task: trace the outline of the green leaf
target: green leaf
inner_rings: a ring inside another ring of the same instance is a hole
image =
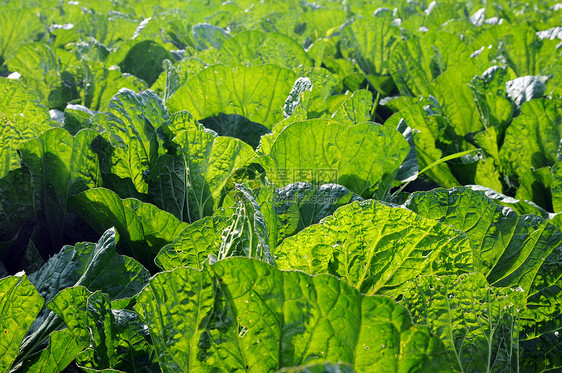
[[[464,372],[505,371],[516,371],[519,363],[519,317],[525,306],[524,294],[508,288],[495,288],[490,286],[483,275],[479,273],[448,276],[421,276],[411,282],[407,289],[403,293],[402,304],[408,308],[415,323],[428,326],[429,330],[444,343],[448,350],[454,353],[450,355],[450,365]]]
[[[340,105],[331,117],[334,120],[351,125],[369,121],[371,116],[371,111],[373,103],[373,97],[371,92],[366,90],[360,90],[356,91]]]
[[[280,33],[268,32],[268,33],[256,30],[247,30],[239,33],[233,37],[226,40],[220,48],[220,53],[226,63],[233,63],[244,64],[248,63],[252,65],[273,64],[287,68],[294,68],[300,65],[307,66],[312,66],[312,62],[301,46],[293,39]]]
[[[330,273],[339,277],[364,293],[371,294],[398,288],[409,280],[421,274],[436,274],[459,273],[471,270],[472,266],[471,249],[465,235],[437,221],[424,218],[402,208],[388,206],[372,200],[360,202],[354,202],[337,210],[333,215],[322,220],[319,224],[310,226],[294,236],[286,239],[274,251],[276,263],[280,269],[298,269],[310,274]]]
[[[58,253],[53,256],[41,269],[30,276],[30,280],[48,302],[62,289],[77,285],[84,286],[91,291],[101,290],[110,296],[110,300],[130,297],[136,294],[147,282],[149,275],[145,268],[134,259],[116,253],[115,248],[117,237],[115,229],[109,229],[101,237],[97,243],[79,243],[74,246],[66,246]]]
[[[180,156],[173,159],[174,164],[169,163],[173,160],[169,157],[166,161],[169,172],[177,175],[173,190],[166,189],[161,192],[165,195],[173,195],[178,207],[171,210],[175,213],[180,213],[184,220],[191,222],[212,214],[219,206],[221,196],[227,186],[227,182],[238,172],[250,164],[255,157],[255,153],[251,147],[240,140],[228,137],[217,137],[206,131],[196,129],[181,132],[173,141],[181,147]],[[162,186],[166,181],[160,171],[156,177],[154,182]],[[183,213],[178,209],[182,208]]]
[[[332,276],[322,275],[312,277],[301,272],[283,272],[263,262],[246,258],[231,258],[217,262],[211,267],[201,272],[183,267],[156,275],[149,286],[141,293],[136,307],[146,321],[158,354],[159,363],[163,371],[185,372],[194,370],[207,371],[215,370],[263,372],[305,364],[339,361],[353,364],[358,371],[399,371],[413,369],[447,369],[447,354],[440,341],[429,335],[426,328],[413,326],[406,310],[387,297],[367,297]]]
[[[108,296],[98,291],[91,295],[87,300],[88,326],[91,336],[91,347],[80,354],[76,360],[79,367],[87,372],[98,372],[107,370],[116,371],[135,372],[158,371],[154,348],[150,342],[150,338],[144,324],[140,320],[139,315],[135,312],[127,310],[116,310],[111,308],[111,304]]]
[[[92,292],[83,286],[73,286],[64,288],[57,293],[47,304],[47,307],[63,320],[67,328],[66,330],[71,333],[76,343],[80,344],[84,347],[78,353],[90,345],[90,332],[88,328],[88,316],[87,301]]]
[[[274,264],[274,261],[270,251],[268,234],[266,222],[259,205],[255,198],[249,190],[241,184],[236,184],[235,189],[236,209],[233,215],[232,223],[223,231],[222,241],[218,251],[217,260],[222,260],[229,257],[238,256],[254,258]]]
[[[475,104],[475,98],[472,90],[469,84],[473,76],[477,74],[477,69],[475,64],[469,61],[456,68],[449,69],[437,77],[432,83],[430,87],[430,91],[437,98],[441,105],[444,114],[449,121],[456,134],[460,136],[479,131],[485,128],[480,113]]]
[[[216,256],[223,239],[222,235],[224,231],[231,223],[230,218],[222,214],[202,218],[187,226],[175,239],[172,243],[165,246],[161,249],[155,259],[155,263],[163,270],[167,271],[179,267],[188,267],[198,269],[202,269],[205,262],[209,259],[209,255]]]
[[[476,270],[485,275],[490,283],[495,286],[521,286],[527,293],[535,280],[536,272],[542,264],[537,258],[546,258],[558,244],[560,233],[557,229],[538,216],[529,215],[521,217],[510,209],[500,206],[490,199],[482,192],[462,187],[450,189],[437,189],[427,192],[415,192],[403,206],[425,217],[438,220],[457,229],[464,231],[469,239],[472,249],[473,262]]]
[[[36,213],[40,219],[44,221],[48,229],[44,250],[46,254],[51,254],[59,250],[65,236],[68,225],[74,217],[68,212],[68,204],[71,197],[87,189],[101,185],[101,174],[97,154],[92,150],[91,145],[97,134],[90,130],[82,130],[73,137],[66,131],[62,129],[52,129],[45,132],[35,139],[23,143],[21,147],[22,160],[28,167],[31,173],[33,194]]]
[[[427,33],[421,37],[413,37],[396,43],[391,55],[389,65],[389,71],[397,87],[402,95],[417,96],[421,95],[425,97],[432,93],[429,84],[443,72],[460,62],[465,62],[470,59],[470,53],[468,49],[458,36],[441,31]],[[455,75],[462,72],[458,69],[451,69]]]
[[[399,122],[403,119],[407,125],[416,131],[414,135],[414,140],[418,163],[420,169],[424,169],[445,156],[455,153],[459,149],[456,145],[458,140],[444,117],[440,115],[427,112],[424,108],[424,104],[420,103],[407,106],[392,116],[385,122],[385,126],[391,128],[398,128]],[[440,185],[447,186],[455,186],[459,184],[457,180],[446,163],[442,163],[427,170],[426,174]]]
[[[199,50],[204,50],[208,48],[212,47],[216,49],[221,49],[221,47],[225,42],[231,38],[230,34],[222,28],[211,24],[205,23],[201,23],[193,26],[192,31],[193,37],[196,43]]]
[[[169,59],[171,58],[169,53],[163,46],[156,42],[151,40],[146,40],[135,44],[135,45],[130,48],[123,60],[119,65],[121,69],[124,73],[129,73],[143,80],[150,86],[157,80],[160,73],[164,71],[162,64],[165,59]]]
[[[20,46],[29,41],[34,41],[38,33],[45,29],[44,28],[37,13],[33,12],[30,8],[22,6],[14,7],[6,7],[0,15],[0,22],[3,26],[0,32],[0,57],[5,60],[16,52]]]
[[[335,184],[326,184],[318,186],[307,183],[299,182],[275,190],[270,200],[264,202],[273,204],[275,215],[275,223],[277,227],[277,235],[276,246],[285,238],[293,236],[308,226],[319,223],[321,219],[331,215],[340,207],[361,199],[361,197],[353,193],[343,186]],[[262,203],[262,211],[264,207]]]
[[[101,65],[91,64],[86,69],[85,83],[86,88],[83,92],[82,97],[82,104],[92,110],[107,110],[109,103],[113,96],[117,94],[122,88],[127,88],[134,91],[140,91],[147,88],[145,82],[129,74],[121,72],[119,68],[108,68]]]
[[[49,125],[44,124],[30,125],[22,116],[14,115],[11,119],[0,113],[0,177],[4,177],[10,170],[14,170],[21,167],[21,160],[17,150],[25,141],[34,139],[47,130],[51,128]]]
[[[0,331],[1,335],[0,342],[0,370],[7,372],[16,358],[19,352],[20,345],[33,321],[43,306],[44,300],[35,289],[26,276],[19,277],[13,276],[4,278],[0,280]]]
[[[216,65],[205,69],[188,80],[167,102],[168,109],[172,112],[188,109],[198,120],[218,115],[220,113],[241,115],[254,122],[262,124],[269,128],[279,121],[283,119],[283,106],[296,78],[295,74],[290,70],[272,65],[252,66],[236,65],[230,66]]]
[[[393,24],[394,19],[392,10],[387,8],[382,8],[374,12],[373,16],[360,18],[356,20],[344,29],[341,42],[342,53],[345,58],[356,60],[360,68],[365,74],[376,75],[383,75],[388,73],[389,69],[389,62],[394,43],[400,38],[400,29]]]
[[[145,203],[133,198],[122,199],[113,191],[103,188],[95,188],[83,192],[72,199],[72,209],[80,216],[91,225],[94,230],[100,234],[111,227],[115,227],[121,238],[119,246],[120,251],[135,258],[150,270],[155,269],[153,260],[160,249],[165,245],[172,242],[187,225],[183,223],[170,214],[149,203]]]
[[[559,265],[562,242],[562,233],[554,226],[539,216],[531,215],[518,216],[510,209],[500,206],[496,202],[488,199],[482,191],[473,191],[467,188],[460,188],[449,190],[436,190],[429,192],[416,192],[405,205],[421,215],[436,219],[466,232],[473,250],[473,258],[477,270],[486,276],[489,283],[496,287],[508,287],[517,288],[527,297],[527,306],[521,313],[521,334],[523,359],[529,363],[535,361],[542,370],[552,358],[550,351],[555,351],[560,344],[555,336],[562,330],[562,319],[560,315],[560,295],[562,272]],[[555,366],[561,366],[558,361]]]
[[[50,108],[62,110],[68,102],[78,98],[79,96],[78,90],[80,72],[80,63],[75,54],[60,48],[54,48],[44,43],[32,43],[25,45],[18,49],[17,53],[7,60],[10,69],[21,74],[21,80],[34,90],[42,102]]]
[[[8,172],[6,176],[0,179],[0,194],[2,198],[0,201],[0,243],[0,258],[7,267],[20,268],[23,252],[26,248],[18,247],[18,238],[29,241],[29,235],[36,223],[36,208],[32,190],[31,175],[27,167],[25,165],[20,168]],[[27,247],[27,242],[22,244]]]
[[[335,364],[331,363],[317,363],[303,366],[294,367],[290,368],[284,368],[278,371],[278,373],[354,373],[356,372],[351,365],[344,363],[339,363]]]
[[[107,151],[101,158],[102,165],[106,184],[127,182],[132,184],[138,193],[147,193],[148,187],[145,175],[146,171],[152,168],[159,154],[160,147],[158,142],[157,129],[165,122],[168,117],[166,109],[161,99],[153,92],[148,90],[138,94],[126,88],[120,90],[111,100],[109,104],[108,113],[99,124],[105,128],[104,137],[111,145],[111,149]]]
[[[35,372],[39,373],[44,372],[50,372],[57,373],[63,371],[76,357],[84,348],[86,345],[78,343],[75,339],[75,336],[67,329],[55,331],[50,334],[50,342],[48,347],[40,352],[40,354],[35,356],[30,360],[25,362],[23,368],[27,372]]]
[[[506,131],[504,143],[500,151],[500,156],[509,175],[522,174],[525,169],[532,168],[536,169],[552,165],[556,162],[562,124],[562,100],[535,99],[525,103],[521,107],[521,113],[511,124]]]
[[[322,120],[291,123],[275,139],[268,154],[261,157],[260,161],[266,170],[271,181],[278,186],[284,186],[294,182],[333,183],[341,184],[355,193],[365,197],[374,195],[378,198],[385,196],[400,165],[409,151],[409,145],[399,132],[374,123],[363,123],[349,127],[343,124]]]
[[[47,302],[58,299],[48,305],[56,310],[57,314],[46,309],[34,322],[31,332],[23,343],[19,359],[24,362],[31,356],[40,350],[52,332],[63,326],[63,320],[68,322],[68,317],[79,317],[84,312],[80,310],[80,304],[73,303],[85,298],[89,293],[85,288],[91,291],[101,290],[112,299],[120,299],[130,297],[138,293],[146,284],[149,277],[148,271],[134,259],[116,254],[115,247],[117,239],[115,229],[110,229],[104,233],[97,243],[80,243],[73,246],[65,246],[60,252],[55,255],[36,272],[30,276],[30,280]],[[81,333],[79,323],[68,323],[69,330],[75,335],[77,343],[85,343],[85,334]],[[76,290],[66,291],[64,296],[54,298],[61,290],[74,286]]]
[[[38,98],[35,93],[28,88],[21,82],[17,80],[8,79],[4,78],[0,78],[0,94],[2,98],[0,101],[0,112],[6,115],[8,119],[16,115],[20,116],[31,125],[39,126],[48,122],[50,118],[48,109],[40,104]]]
[[[506,97],[506,84],[508,77],[509,70],[507,68],[498,66],[492,66],[485,71],[481,76],[475,76],[471,81],[471,87],[480,116],[485,128],[489,129],[490,126],[498,127],[498,132],[502,133],[511,120],[514,109],[513,106]]]

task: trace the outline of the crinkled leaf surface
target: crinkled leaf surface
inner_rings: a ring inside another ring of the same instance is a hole
[[[558,264],[562,255],[562,233],[554,226],[538,216],[532,215],[519,216],[509,208],[501,206],[486,197],[484,193],[465,188],[414,193],[411,198],[405,205],[421,215],[436,219],[466,232],[471,244],[476,269],[485,275],[490,284],[497,287],[510,287],[520,289],[527,299],[527,306],[521,313],[521,326],[522,354],[526,364],[543,361],[537,367],[549,365],[545,361],[551,360],[555,353],[550,351],[560,350],[560,342],[554,337],[562,328],[560,295],[562,271]]]
[[[182,267],[169,272],[160,273],[152,279],[150,285],[141,293],[136,307],[145,319],[158,354],[159,363],[163,371],[210,371],[214,370],[263,372],[305,364],[332,361],[349,362],[358,372],[399,371],[413,369],[448,370],[447,355],[440,341],[428,334],[426,328],[412,325],[408,312],[389,298],[377,296],[367,297],[333,276],[323,275],[313,277],[297,271],[283,272],[261,261],[244,258],[230,258],[216,263],[202,272]]]
[[[41,23],[40,18],[37,13],[33,12],[31,8],[21,6],[15,7],[10,7],[6,6],[0,17],[0,23],[3,25],[0,31],[0,55],[4,60],[16,52],[19,46],[29,41],[32,41],[36,36],[44,27]]]
[[[159,371],[156,360],[156,356],[147,330],[136,312],[127,310],[112,309],[109,297],[98,290],[87,299],[88,328],[91,336],[91,347],[82,352],[76,359],[77,365],[87,372],[99,372],[104,370],[130,372],[146,372]]]
[[[171,112],[186,110],[190,111],[198,120],[218,115],[220,113],[241,115],[254,122],[262,124],[269,128],[279,121],[283,119],[283,106],[296,78],[295,74],[290,70],[273,65],[250,66],[238,65],[229,66],[223,65],[216,65],[207,68],[190,78],[186,82],[166,103]]]
[[[310,226],[294,236],[286,239],[274,251],[276,263],[280,269],[299,269],[311,274],[331,273],[343,279],[364,293],[371,294],[399,287],[420,274],[434,274],[461,273],[472,269],[471,249],[464,234],[434,220],[426,219],[403,208],[388,206],[373,200],[352,203],[337,210],[333,215],[322,220],[319,224]]]
[[[115,248],[117,239],[115,229],[110,229],[105,232],[97,243],[79,243],[74,246],[66,246],[37,271],[30,276],[30,280],[48,302],[62,289],[77,285],[85,286],[91,291],[101,290],[110,296],[110,299],[118,299],[130,297],[136,294],[147,282],[149,275],[145,268],[134,259],[116,253]]]
[[[222,237],[222,241],[219,247],[217,258],[219,260],[234,256],[238,256],[254,258],[262,260],[271,264],[275,264],[270,251],[268,232],[266,221],[261,211],[259,204],[250,190],[242,185],[238,183],[235,187],[236,208],[233,215],[232,222],[223,232]]]
[[[166,109],[161,99],[153,92],[148,90],[138,94],[131,90],[124,88],[112,98],[109,104],[108,113],[99,124],[107,130],[103,135],[111,145],[110,150],[102,154],[101,161],[106,183],[111,182],[115,183],[119,181],[107,180],[107,176],[119,180],[127,180],[133,185],[135,190],[140,193],[147,193],[148,187],[145,174],[154,164],[159,154],[160,147],[156,131],[164,123],[168,117]]]
[[[290,68],[294,68],[300,65],[308,66],[312,65],[311,61],[304,49],[293,39],[285,35],[279,33],[271,32],[266,33],[258,30],[247,30],[239,33],[233,37],[225,41],[219,51],[227,63],[238,63],[242,64],[249,63],[253,65],[268,64],[274,64],[283,67]]]
[[[540,183],[537,177],[527,171],[553,165],[557,158],[559,142],[561,138],[562,124],[562,100],[535,99],[524,103],[521,107],[521,113],[506,130],[504,142],[499,154],[505,173],[521,184],[526,184],[530,185],[536,182]],[[525,193],[519,193],[517,197],[523,199],[534,200],[533,194]]]
[[[305,122],[296,122],[286,127],[275,139],[268,154],[259,159],[266,170],[271,181],[278,186],[284,186],[299,181],[319,183],[337,183],[364,197],[376,196],[380,198],[386,194],[396,172],[409,151],[409,145],[402,135],[393,129],[389,129],[374,123],[363,123],[349,127],[341,123],[318,120]]]
[[[365,74],[378,75],[386,74],[389,68],[388,64],[393,46],[394,42],[400,38],[400,28],[393,24],[393,13],[391,9],[383,8],[376,12],[371,16],[360,18],[349,25],[343,30],[342,45],[342,54],[347,58],[352,58],[356,60],[361,69]]]
[[[68,204],[71,197],[89,188],[100,186],[102,181],[99,163],[97,154],[92,150],[91,145],[97,134],[90,130],[79,131],[74,137],[62,129],[51,129],[35,139],[27,141],[21,146],[22,159],[30,169],[33,193],[37,214],[47,224],[50,244],[45,252],[50,253],[56,252],[63,242],[63,238],[66,233],[67,225],[72,218],[68,211]]]
[[[196,221],[185,228],[175,239],[172,243],[165,246],[161,249],[155,259],[156,264],[163,270],[170,270],[182,266],[198,269],[202,269],[205,262],[209,259],[209,255],[216,256],[223,239],[222,234],[225,229],[231,224],[231,220],[225,215],[220,214],[218,215],[208,216]]]
[[[373,97],[371,92],[366,90],[359,90],[356,91],[340,105],[331,117],[333,119],[339,122],[350,124],[358,124],[364,122],[369,121],[371,116],[370,113],[373,103]]]
[[[33,321],[43,306],[44,301],[43,299],[25,275],[21,277],[12,276],[4,278],[0,280],[0,331],[1,335],[0,340],[0,369],[3,371],[8,371],[19,353],[20,345]]]
[[[519,336],[519,317],[525,306],[524,293],[507,288],[495,288],[490,286],[481,273],[448,276],[421,276],[411,282],[404,292],[401,303],[408,308],[415,323],[428,326],[431,332],[442,340],[449,350],[454,352],[450,355],[450,365],[464,372],[502,371],[509,372],[517,370],[519,356],[518,352]]]
[[[319,223],[321,219],[331,215],[340,207],[361,199],[361,197],[353,193],[343,186],[336,184],[313,185],[309,183],[299,182],[276,189],[271,197],[274,201],[268,200],[264,202],[269,203],[273,202],[277,232],[277,244],[287,237],[293,236],[308,226]]]
[[[176,237],[187,225],[177,219],[171,214],[161,210],[152,204],[142,202],[133,198],[122,199],[113,191],[103,188],[95,188],[83,192],[72,199],[72,209],[93,227],[99,234],[114,226],[119,233],[120,239],[119,249],[138,260],[149,269],[155,269],[153,261],[159,250],[165,245],[172,242]]]
[[[181,149],[177,158],[168,158],[166,166],[173,178],[174,183],[169,183],[170,176],[164,175],[161,171],[155,182],[162,186],[169,185],[160,192],[170,196],[176,201],[172,211],[181,216],[182,220],[192,222],[205,216],[212,215],[213,211],[219,206],[220,197],[230,178],[238,171],[249,165],[255,157],[255,153],[251,147],[242,141],[234,138],[228,137],[215,136],[207,131],[201,130],[181,131],[174,141]]]
[[[50,118],[48,109],[39,103],[39,100],[35,94],[21,82],[17,80],[7,79],[2,77],[0,80],[0,96],[3,98],[0,101],[0,112],[4,114],[9,118],[15,115],[21,116],[28,122],[32,124],[39,125],[47,122]]]
[[[63,371],[76,357],[84,348],[86,344],[78,342],[73,334],[67,329],[60,330],[50,333],[50,342],[48,347],[40,352],[40,354],[35,356],[30,360],[24,363],[24,368],[26,372],[40,373],[45,372],[50,372],[57,373]]]

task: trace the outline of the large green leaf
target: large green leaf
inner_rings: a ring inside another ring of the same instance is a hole
[[[0,258],[6,266],[12,270],[16,270],[20,268],[21,260],[30,237],[29,236],[35,225],[37,220],[37,214],[35,202],[33,196],[33,189],[31,181],[31,175],[28,168],[24,165],[23,167],[8,172],[6,176],[0,179],[0,194],[2,198],[0,201],[0,243]],[[18,245],[18,237],[24,241],[23,245]]]
[[[5,60],[16,52],[19,47],[28,41],[32,41],[36,38],[38,33],[45,28],[41,23],[39,16],[29,8],[21,6],[12,8],[5,5],[3,11],[0,15],[0,23],[2,27],[0,31],[0,57]]]
[[[434,220],[426,219],[400,207],[391,207],[372,200],[356,202],[340,208],[333,215],[322,220],[319,224],[310,226],[294,236],[286,239],[274,251],[276,262],[280,269],[299,269],[311,274],[330,273],[340,277],[365,294],[374,294],[398,288],[411,279],[421,274],[438,274],[459,273],[472,270],[471,248],[464,234]]]
[[[400,29],[393,23],[394,19],[392,10],[388,8],[382,8],[377,11],[370,17],[359,18],[345,28],[344,27],[341,43],[342,53],[344,57],[356,60],[361,69],[365,74],[372,75],[379,75],[387,74],[389,70],[389,62],[394,43],[400,38]]]
[[[81,293],[72,290],[73,297],[58,298],[67,304],[62,307],[60,301],[48,305],[59,312],[57,313],[44,309],[40,316],[34,322],[31,332],[23,343],[19,359],[26,364],[32,364],[36,362],[26,360],[41,349],[49,338],[50,334],[63,326],[65,318],[56,314],[68,315],[81,314],[73,310],[80,310],[80,306],[77,302],[81,299],[85,299],[86,288],[92,291],[100,290],[107,294],[111,300],[131,297],[138,293],[146,284],[150,275],[142,265],[132,258],[118,255],[114,249],[118,238],[114,229],[110,229],[104,233],[97,243],[79,243],[74,246],[66,246],[38,270],[30,276],[30,280],[48,303],[62,290],[73,286],[76,290],[84,289]],[[78,344],[85,347],[88,341],[86,336],[75,333],[76,325],[68,325]],[[74,345],[66,337],[56,336],[64,339],[51,339],[49,347],[67,340],[70,347]],[[45,357],[39,357],[39,361],[50,360],[48,351],[43,353]],[[78,346],[74,346],[73,350],[78,350]]]
[[[533,188],[533,184],[544,185],[538,176],[529,171],[552,165],[556,162],[562,129],[562,101],[554,99],[537,99],[524,103],[521,107],[521,114],[513,120],[511,124],[506,130],[504,142],[499,154],[504,172],[515,182],[524,187],[518,192],[517,197],[538,202],[542,207],[549,208],[545,205],[544,196],[539,195],[546,193],[546,190]]]
[[[348,124],[357,124],[368,121],[370,120],[371,114],[370,114],[373,104],[373,97],[371,92],[366,90],[357,90],[339,106],[332,116],[332,119],[336,120],[336,121]]]
[[[198,269],[202,269],[204,264],[208,261],[210,255],[216,256],[223,239],[223,231],[231,224],[231,220],[226,216],[222,214],[212,216],[208,216],[196,221],[185,228],[176,238],[172,243],[165,246],[161,249],[155,259],[156,264],[163,270],[170,270],[182,266]]]
[[[28,330],[43,305],[44,301],[25,275],[21,277],[13,276],[0,279],[0,331],[1,335],[0,342],[0,370],[7,372],[16,358],[19,352],[20,345]]]
[[[508,288],[494,288],[489,285],[483,275],[479,274],[448,276],[421,276],[411,282],[404,292],[401,303],[408,308],[415,323],[428,326],[430,331],[439,338],[452,353],[449,358],[451,366],[464,372],[509,372],[516,371],[519,363],[519,316],[525,305],[524,294]]]
[[[72,199],[72,209],[87,222],[100,234],[111,227],[115,227],[121,238],[119,246],[120,250],[138,260],[149,269],[154,269],[154,257],[163,246],[172,242],[187,225],[183,223],[170,214],[149,203],[145,203],[133,198],[122,199],[113,191],[103,188],[94,188],[81,193]]]
[[[229,66],[221,65],[216,65],[207,68],[187,80],[185,84],[177,90],[167,102],[167,106],[171,112],[186,110],[190,111],[198,120],[218,115],[220,113],[241,115],[254,122],[262,124],[269,128],[279,121],[283,119],[283,106],[296,78],[295,74],[290,70],[273,65],[250,66],[238,65]]]
[[[296,234],[308,226],[319,223],[321,219],[331,215],[340,207],[361,199],[361,197],[353,193],[343,186],[335,184],[326,184],[317,186],[309,183],[300,182],[288,185],[286,187],[275,189],[271,197],[263,202],[274,206],[275,222],[277,230],[276,245],[286,238]]]
[[[266,170],[271,181],[278,186],[283,186],[294,182],[337,183],[364,197],[376,196],[380,198],[386,195],[397,170],[409,151],[409,145],[402,135],[393,129],[389,129],[374,123],[363,123],[349,127],[341,123],[319,120],[314,121],[298,122],[288,125],[275,139],[268,154],[261,157],[260,161]]]
[[[21,82],[17,80],[7,79],[2,77],[0,80],[0,108],[0,112],[6,115],[8,119],[16,115],[23,117],[30,126],[44,124],[50,119],[48,109],[40,104],[39,100],[35,94]]]
[[[104,137],[111,144],[110,149],[104,151],[101,159],[104,175],[104,182],[109,185],[125,183],[131,184],[138,193],[147,193],[148,189],[146,178],[146,173],[154,164],[158,156],[160,148],[156,131],[166,120],[168,115],[161,99],[153,92],[148,90],[138,94],[124,87],[110,100],[107,117],[99,117],[100,125],[105,128]]]
[[[391,55],[389,63],[389,71],[399,91],[404,95],[416,96],[421,95],[426,96],[432,93],[431,89],[428,87],[431,82],[450,67],[460,62],[465,62],[470,59],[470,51],[457,35],[440,31],[438,32],[429,32],[421,37],[413,36],[408,39],[396,43]],[[462,73],[458,69],[454,69],[453,74]]]
[[[151,177],[155,186],[150,192],[157,204],[173,213],[184,221],[192,222],[209,215],[220,205],[220,198],[229,181],[236,173],[250,164],[255,157],[255,153],[251,147],[240,140],[229,137],[216,136],[207,131],[195,129],[182,131],[173,140],[180,148],[178,156],[166,156],[158,161],[159,169],[156,174]]]
[[[289,37],[278,33],[267,33],[256,30],[244,31],[225,41],[220,49],[220,53],[226,63],[237,63],[244,64],[249,63],[253,65],[272,64],[288,68],[294,68],[300,65],[308,66],[312,65],[311,61],[307,54],[297,42]]]
[[[414,193],[406,205],[421,215],[436,219],[466,232],[471,243],[476,269],[485,275],[489,283],[496,287],[508,287],[517,288],[527,297],[527,306],[521,313],[521,328],[522,354],[525,365],[534,366],[533,370],[541,370],[548,366],[555,367],[562,366],[562,361],[556,358],[556,351],[560,351],[561,345],[556,336],[562,329],[562,324],[560,295],[562,271],[559,265],[562,249],[562,233],[554,226],[540,217],[533,215],[518,216],[511,209],[500,206],[480,191],[473,191],[466,188]]]
[[[107,110],[109,103],[113,96],[117,94],[122,88],[127,88],[135,91],[139,91],[147,88],[146,84],[141,80],[129,74],[120,72],[120,70],[113,67],[109,69],[106,67],[92,63],[85,68],[86,74],[84,81],[86,88],[81,94],[82,100],[82,104],[92,110]]]
[[[149,275],[146,269],[137,261],[129,257],[117,254],[115,248],[118,239],[115,229],[110,229],[105,232],[97,243],[79,243],[74,246],[66,246],[54,256],[36,272],[30,275],[30,280],[48,302],[62,289],[78,285],[87,287],[90,291],[100,290],[109,295],[110,299],[120,299],[130,297],[136,294],[147,282]]]
[[[21,160],[17,150],[25,141],[34,139],[42,133],[51,128],[51,126],[44,124],[30,125],[23,117],[14,115],[11,119],[2,114],[0,114],[0,177],[4,177],[11,170],[15,170],[21,166]]]
[[[101,186],[101,174],[97,154],[92,150],[91,145],[97,134],[90,130],[79,131],[74,137],[62,129],[52,129],[45,132],[35,139],[23,143],[21,147],[22,159],[31,172],[32,187],[36,213],[48,228],[44,245],[49,245],[43,248],[46,254],[51,254],[59,250],[65,236],[74,232],[66,232],[68,225],[73,218],[68,209],[69,198],[89,188]]]
[[[181,268],[159,274],[152,279],[150,285],[140,294],[137,308],[147,322],[150,334],[157,350],[160,366],[164,372],[211,371],[215,370],[264,372],[304,364],[337,361],[351,363],[358,372],[425,370],[448,370],[447,355],[440,341],[429,335],[426,328],[412,325],[408,311],[387,297],[367,297],[334,277],[326,275],[312,277],[301,272],[283,272],[261,261],[244,258],[232,258],[216,262],[212,267],[200,272],[193,269]]]
[[[88,330],[91,336],[91,347],[78,355],[76,362],[85,372],[99,372],[104,370],[130,372],[144,372],[159,371],[154,350],[145,326],[140,320],[139,316],[135,311],[112,309],[109,297],[98,290],[87,299]]]
[[[164,70],[162,66],[163,61],[170,58],[169,52],[160,44],[151,40],[146,40],[135,44],[127,53],[120,65],[121,69],[124,73],[129,73],[143,80],[150,86],[156,81],[160,73]]]
[[[486,276],[491,284],[497,286],[520,286],[528,292],[533,282],[536,272],[542,263],[536,261],[538,257],[546,258],[556,245],[560,238],[556,228],[537,216],[519,216],[512,210],[499,205],[480,191],[474,191],[468,188],[461,187],[450,189],[437,189],[427,192],[417,192],[412,194],[404,206],[422,216],[440,221],[467,233],[473,252],[473,262],[476,270]]]
[[[62,329],[64,330],[55,331],[50,334],[50,342],[48,347],[24,363],[24,368],[26,372],[40,373],[47,372],[57,373],[63,371],[76,357],[86,346],[86,345],[77,341],[72,333],[67,329]]]

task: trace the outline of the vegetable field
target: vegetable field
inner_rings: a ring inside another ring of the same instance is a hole
[[[562,372],[562,5],[556,1],[480,0],[231,0],[0,0],[0,351],[0,372],[311,372]]]

